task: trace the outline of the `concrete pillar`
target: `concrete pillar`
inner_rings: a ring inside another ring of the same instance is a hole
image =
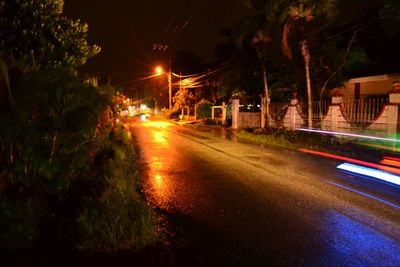
[[[289,129],[294,130],[296,129],[296,119],[297,109],[298,101],[296,92],[293,92],[292,95],[290,102],[289,111],[290,116],[290,120]]]
[[[222,124],[225,124],[226,122],[226,106],[225,102],[222,102]]]
[[[340,113],[340,106],[336,104],[331,106],[331,131],[336,131],[338,128],[338,117]]]
[[[296,126],[295,127],[296,123],[296,106],[292,105],[291,105],[287,108],[289,109],[288,112],[290,117],[289,122],[289,129],[291,130],[295,130]]]
[[[232,129],[238,129],[239,127],[239,99],[232,99]]]
[[[284,119],[284,127],[291,129],[289,130],[294,130],[296,129],[296,125],[302,125],[304,122],[299,113],[297,109],[298,101],[296,92],[292,92],[292,94],[290,104],[287,109]]]
[[[338,128],[338,118],[341,113],[341,111],[340,109],[343,103],[343,98],[342,94],[338,91],[336,91],[332,96],[331,102],[332,100],[331,107],[331,129],[332,131],[336,131]]]
[[[399,120],[399,115],[400,95],[400,91],[398,90],[392,90],[389,94],[388,115],[387,120],[388,118],[387,125],[387,132],[389,136],[393,136],[397,135],[398,124]]]
[[[216,108],[212,107],[211,114],[211,119],[214,120],[215,114],[214,116],[215,109]]]
[[[338,128],[338,119],[342,112],[340,109],[343,104],[343,95],[337,89],[332,95],[332,97],[331,102],[332,100],[331,107],[331,129],[332,131],[336,131]]]

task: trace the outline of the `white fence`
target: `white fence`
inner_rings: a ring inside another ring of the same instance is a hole
[[[353,123],[352,124],[360,126],[360,127],[367,126],[375,121],[379,116],[381,112],[384,105],[388,103],[388,97],[384,98],[370,99],[346,100],[343,101],[344,111],[347,118],[349,120]]]
[[[342,96],[333,96],[331,100],[322,101],[313,103],[313,123],[314,127],[320,127],[327,130],[353,132],[362,131],[375,132],[379,135],[393,135],[398,133],[397,129],[400,122],[399,106],[400,102],[400,92],[392,92],[388,97],[378,98],[363,99],[348,101],[343,101]],[[271,125],[292,129],[296,129],[305,126],[307,121],[307,105],[301,104],[295,98],[289,103],[271,103],[270,108],[270,112],[272,121]],[[261,127],[263,112],[247,113],[248,114],[239,112],[239,99],[232,99],[232,129],[253,127],[251,128]]]

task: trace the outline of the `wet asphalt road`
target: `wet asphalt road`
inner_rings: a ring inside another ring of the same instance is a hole
[[[137,140],[144,166],[143,186],[147,200],[164,214],[166,227],[172,232],[167,235],[170,242],[169,254],[165,257],[163,265],[192,266],[400,266],[400,217],[395,198],[391,199],[391,205],[370,197],[367,189],[349,185],[338,173],[336,169],[338,162],[297,152],[260,147],[231,140],[224,133],[197,131],[190,128],[163,122],[131,122],[130,128]]]

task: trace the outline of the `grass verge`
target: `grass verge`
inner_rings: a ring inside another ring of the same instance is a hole
[[[297,150],[301,148],[336,154],[338,155],[357,158],[362,158],[366,160],[375,161],[379,160],[383,155],[394,155],[395,153],[389,149],[392,148],[383,142],[375,141],[375,144],[368,143],[359,139],[351,139],[329,135],[325,135],[311,132],[291,131],[280,129],[246,129],[237,132],[237,137],[253,142],[270,146],[295,150]]]

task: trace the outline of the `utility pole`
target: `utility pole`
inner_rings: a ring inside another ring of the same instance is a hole
[[[169,111],[173,110],[172,109],[172,52],[170,48],[167,44],[163,44],[153,43],[153,50],[156,50],[164,52],[168,50],[169,50],[168,61],[168,74],[167,72],[168,77],[168,81],[169,99]]]
[[[169,96],[169,111],[173,110],[172,109],[172,71],[171,62],[172,60],[170,55],[169,59],[169,63],[168,80]]]

